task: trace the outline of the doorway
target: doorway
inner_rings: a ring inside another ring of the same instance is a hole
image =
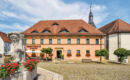
[[[61,59],[62,50],[57,50],[57,58],[60,58]]]

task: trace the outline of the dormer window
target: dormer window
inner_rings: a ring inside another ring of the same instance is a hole
[[[84,29],[82,29],[78,32],[89,32]]]
[[[50,31],[49,30],[45,30],[41,33],[50,33]]]
[[[62,33],[67,32],[69,31],[65,29],[64,29],[59,32],[64,32]]]
[[[54,24],[53,22],[53,26],[55,26],[59,25],[59,24],[55,22]]]
[[[30,32],[33,33],[38,33],[38,32],[34,30],[35,31]]]

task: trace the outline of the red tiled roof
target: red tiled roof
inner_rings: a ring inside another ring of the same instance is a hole
[[[37,23],[33,25],[33,26],[26,30],[24,32],[25,35],[104,35],[102,32],[90,25],[84,21],[82,20],[48,20],[46,21],[40,21]],[[69,32],[67,33],[61,33],[60,31],[64,29],[65,29]],[[51,32],[49,33],[41,33],[45,30],[49,30]],[[83,29],[87,31],[88,32],[78,32],[82,29]],[[35,31],[38,33],[33,33],[31,32]],[[57,25],[52,25],[55,24]]]
[[[4,42],[6,42],[10,43],[11,41],[8,37],[6,33],[0,32],[0,36]]]
[[[101,31],[108,34],[120,32],[130,32],[130,24],[129,24],[126,22],[122,20],[118,19],[114,21],[98,29]]]

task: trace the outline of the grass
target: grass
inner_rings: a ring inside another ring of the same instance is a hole
[[[65,80],[130,80],[130,64],[126,65],[120,64],[115,64],[109,63],[105,64],[93,63],[79,63],[81,62],[74,63],[70,63],[64,62],[58,63],[46,62],[43,62],[39,63],[39,66],[45,69],[58,73],[62,75],[63,75],[64,79]]]

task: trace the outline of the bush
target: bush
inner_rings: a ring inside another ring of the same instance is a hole
[[[130,55],[130,50],[127,50],[123,48],[119,48],[115,50],[114,53],[118,58],[118,60],[121,64],[125,58],[126,57]]]
[[[106,49],[102,49],[100,50],[96,50],[95,53],[96,56],[100,56],[100,62],[102,62],[102,56],[107,56],[108,55],[108,51]]]

